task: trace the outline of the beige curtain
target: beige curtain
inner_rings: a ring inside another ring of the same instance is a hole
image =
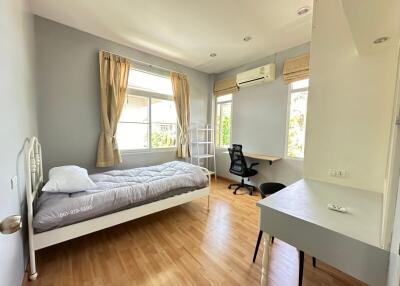
[[[186,158],[190,156],[190,148],[189,127],[190,119],[189,96],[189,87],[187,79],[185,75],[173,72],[171,74],[171,78],[173,90],[173,97],[175,102],[177,114],[179,130],[179,136],[177,144],[177,156],[180,158]]]
[[[304,79],[309,77],[309,60],[310,58],[309,54],[305,54],[294,58],[288,59],[285,61],[283,71],[283,77],[284,81],[288,84],[295,81]]]
[[[99,53],[100,79],[101,118],[101,132],[98,143],[97,162],[96,167],[105,167],[114,166],[122,162],[121,156],[118,147],[117,142],[115,137],[118,123],[126,98],[126,92],[128,81],[128,75],[130,67],[130,64],[128,60],[122,57],[101,50]]]
[[[214,95],[219,96],[233,93],[238,91],[239,89],[236,83],[236,78],[232,77],[234,78],[229,78],[215,81],[214,86]]]

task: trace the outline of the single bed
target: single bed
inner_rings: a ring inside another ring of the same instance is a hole
[[[138,168],[127,170],[114,170],[89,176],[97,187],[90,190],[71,194],[65,193],[54,193],[40,192],[43,184],[42,159],[41,145],[35,137],[30,140],[26,150],[26,182],[28,213],[28,224],[30,256],[30,279],[33,280],[37,278],[35,255],[36,250],[103,229],[172,207],[189,202],[200,197],[208,196],[209,204],[210,176],[208,170],[185,162],[177,161],[170,162],[155,166]]]

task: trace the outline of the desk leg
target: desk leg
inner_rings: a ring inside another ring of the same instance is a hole
[[[270,250],[271,244],[270,235],[266,233],[264,233],[263,242],[264,242],[264,246],[262,264],[262,271],[261,282],[261,286],[267,286],[268,284],[268,275],[270,254]]]

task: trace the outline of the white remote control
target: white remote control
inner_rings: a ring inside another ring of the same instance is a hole
[[[346,213],[347,211],[348,210],[344,207],[338,205],[332,204],[328,204],[328,209],[339,212]]]

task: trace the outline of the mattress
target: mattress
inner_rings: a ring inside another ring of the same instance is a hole
[[[35,233],[42,232],[76,223],[82,221],[130,208],[206,187],[208,184],[208,179],[204,172],[197,166],[184,162],[174,161],[155,166],[144,167],[126,170],[116,170],[90,175],[91,178],[96,185],[94,189],[71,194],[65,193],[52,193],[42,192],[34,207],[33,229]]]

